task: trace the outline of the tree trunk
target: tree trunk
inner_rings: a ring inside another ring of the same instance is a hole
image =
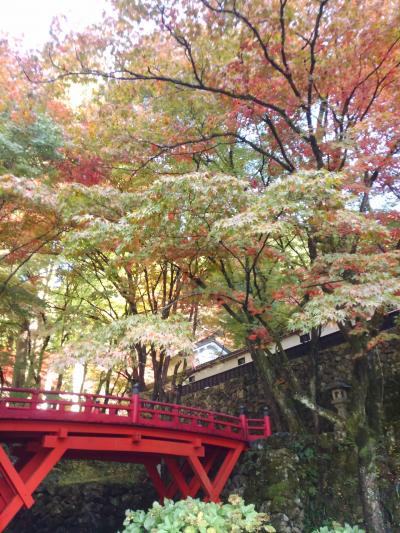
[[[379,354],[365,350],[363,354],[357,354],[354,359],[351,406],[352,410],[348,423],[350,430],[353,434],[357,446],[358,456],[359,484],[362,501],[365,525],[368,533],[386,533],[385,522],[380,493],[379,482],[379,470],[377,460],[380,444],[383,438],[383,408],[382,377],[377,366],[379,358]]]
[[[378,478],[379,480],[379,473],[376,458],[378,445],[373,438],[368,438],[363,446],[358,449],[359,480],[361,493],[364,517],[366,527],[368,533],[385,533],[386,530],[384,517],[381,502]]]
[[[112,369],[109,369],[106,374],[105,383],[105,395],[110,395],[110,386],[112,374]]]
[[[29,360],[29,364],[26,381],[26,385],[29,387],[40,387],[41,383],[41,375],[44,357],[47,347],[50,341],[50,334],[44,338],[37,358],[35,353],[31,353]]]
[[[15,387],[23,387],[25,384],[27,364],[29,357],[29,324],[30,323],[26,322],[22,325],[20,333],[16,341],[16,351],[14,367],[13,372],[12,385]]]
[[[174,366],[174,368],[171,385],[171,390],[168,399],[169,402],[177,404],[181,403],[182,390],[183,382],[187,376],[186,372],[187,368],[187,357],[182,360],[177,362]],[[181,364],[183,369],[180,371]]]
[[[63,377],[64,377],[63,373],[59,373],[57,379],[57,381],[55,389],[55,390],[60,391],[63,383]]]
[[[299,415],[295,401],[290,393],[289,383],[285,383],[284,371],[282,367],[282,375],[276,368],[271,360],[271,356],[266,353],[262,350],[250,345],[249,347],[253,360],[258,371],[259,375],[263,377],[263,385],[267,394],[272,395],[278,406],[283,419],[289,431],[293,433],[300,433],[304,432],[304,427]]]
[[[139,390],[142,391],[146,390],[145,377],[145,372],[147,360],[147,348],[139,343],[137,343],[132,347],[135,351],[136,355],[132,357],[132,364],[134,375],[136,381],[139,385]]]
[[[83,366],[83,372],[82,381],[79,390],[79,394],[81,394],[84,392],[85,382],[87,374],[88,365],[86,361]]]
[[[309,388],[312,401],[316,404],[318,404],[320,388],[319,371],[319,344],[321,332],[321,328],[313,328],[311,332],[311,339],[309,355],[310,365],[311,366],[310,373]],[[313,411],[314,433],[318,435],[320,431],[320,420],[319,416],[317,412]]]

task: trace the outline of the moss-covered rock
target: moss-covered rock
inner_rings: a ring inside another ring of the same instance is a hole
[[[277,436],[271,438],[263,448],[249,450],[243,457],[226,489],[226,493],[234,492],[242,494],[245,500],[254,503],[259,510],[268,513],[271,517],[271,524],[281,533],[301,533],[303,529],[304,512],[301,497],[301,487],[298,472],[299,459],[296,453],[288,447],[282,447],[282,437]],[[285,439],[290,441],[290,436]]]

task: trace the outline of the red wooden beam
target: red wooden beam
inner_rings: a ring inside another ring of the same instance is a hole
[[[215,490],[217,495],[219,496],[232,472],[232,471],[245,447],[242,445],[238,445],[233,449],[228,450],[227,454],[218,471],[215,477],[214,482]]]
[[[163,481],[158,471],[157,467],[157,463],[147,460],[143,463],[156,490],[159,496],[161,503],[167,496],[167,490]]]
[[[136,440],[135,435],[131,439],[127,438],[90,436],[86,437],[75,436],[71,436],[64,439],[65,444],[67,449],[84,450],[111,451],[117,454],[120,452],[132,452],[180,456],[195,455],[200,456],[204,456],[204,447],[196,443],[180,443],[167,440],[160,442],[160,440],[148,439]],[[45,448],[54,448],[57,444],[58,438],[47,434],[43,439],[41,446]]]
[[[24,487],[24,493],[28,495],[32,498],[32,494],[54,466],[60,459],[65,451],[65,446],[60,440],[58,445],[50,450],[41,450],[36,453],[21,470],[20,472],[14,471],[12,484],[15,489],[11,495],[9,490],[4,490],[4,486],[0,486],[4,503],[3,507],[0,514],[0,531],[3,531],[16,514],[23,506],[25,502],[15,487]],[[33,499],[28,499],[28,506],[32,505]]]
[[[188,462],[184,461],[181,468],[183,476],[187,477],[192,474],[192,477],[189,484],[189,496],[194,497],[196,496],[201,487],[201,484],[198,478],[194,475],[190,466]],[[203,460],[202,463],[207,474],[208,474],[217,460],[224,451],[224,449],[218,448],[212,448]],[[174,498],[178,490],[178,488],[174,478],[169,485],[167,491],[167,498]]]
[[[2,474],[4,478],[8,483],[10,487],[20,498],[23,504],[28,508],[29,508],[33,505],[34,501],[31,495],[27,490],[13,464],[7,455],[3,447],[0,444],[0,469]]]
[[[188,485],[182,472],[178,464],[176,459],[171,457],[165,457],[165,463],[169,470],[181,494],[183,499],[187,498],[190,494],[190,490]]]
[[[220,501],[219,497],[220,493],[217,493],[208,475],[198,457],[194,456],[189,456],[188,460],[193,470],[193,472],[198,479],[206,495],[206,499],[209,501],[218,502]]]

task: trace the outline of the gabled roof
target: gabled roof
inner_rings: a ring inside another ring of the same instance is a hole
[[[204,338],[197,342],[196,343],[196,348],[199,348],[205,345],[212,343],[218,346],[221,350],[222,351],[230,353],[230,350],[219,341],[216,339],[215,335],[208,335],[210,336]]]

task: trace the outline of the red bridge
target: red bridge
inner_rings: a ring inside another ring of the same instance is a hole
[[[263,419],[251,419],[242,414],[238,417],[191,407],[152,401],[141,398],[136,391],[131,397],[108,396],[28,389],[2,388],[0,399],[0,532],[4,529],[22,507],[30,508],[34,502],[32,494],[61,458],[84,459],[138,463],[144,465],[161,499],[202,495],[206,500],[219,501],[220,494],[241,454],[248,446],[250,441],[267,438],[271,433],[269,417],[266,413]],[[159,467],[161,462],[169,472],[168,483],[160,476]]]

